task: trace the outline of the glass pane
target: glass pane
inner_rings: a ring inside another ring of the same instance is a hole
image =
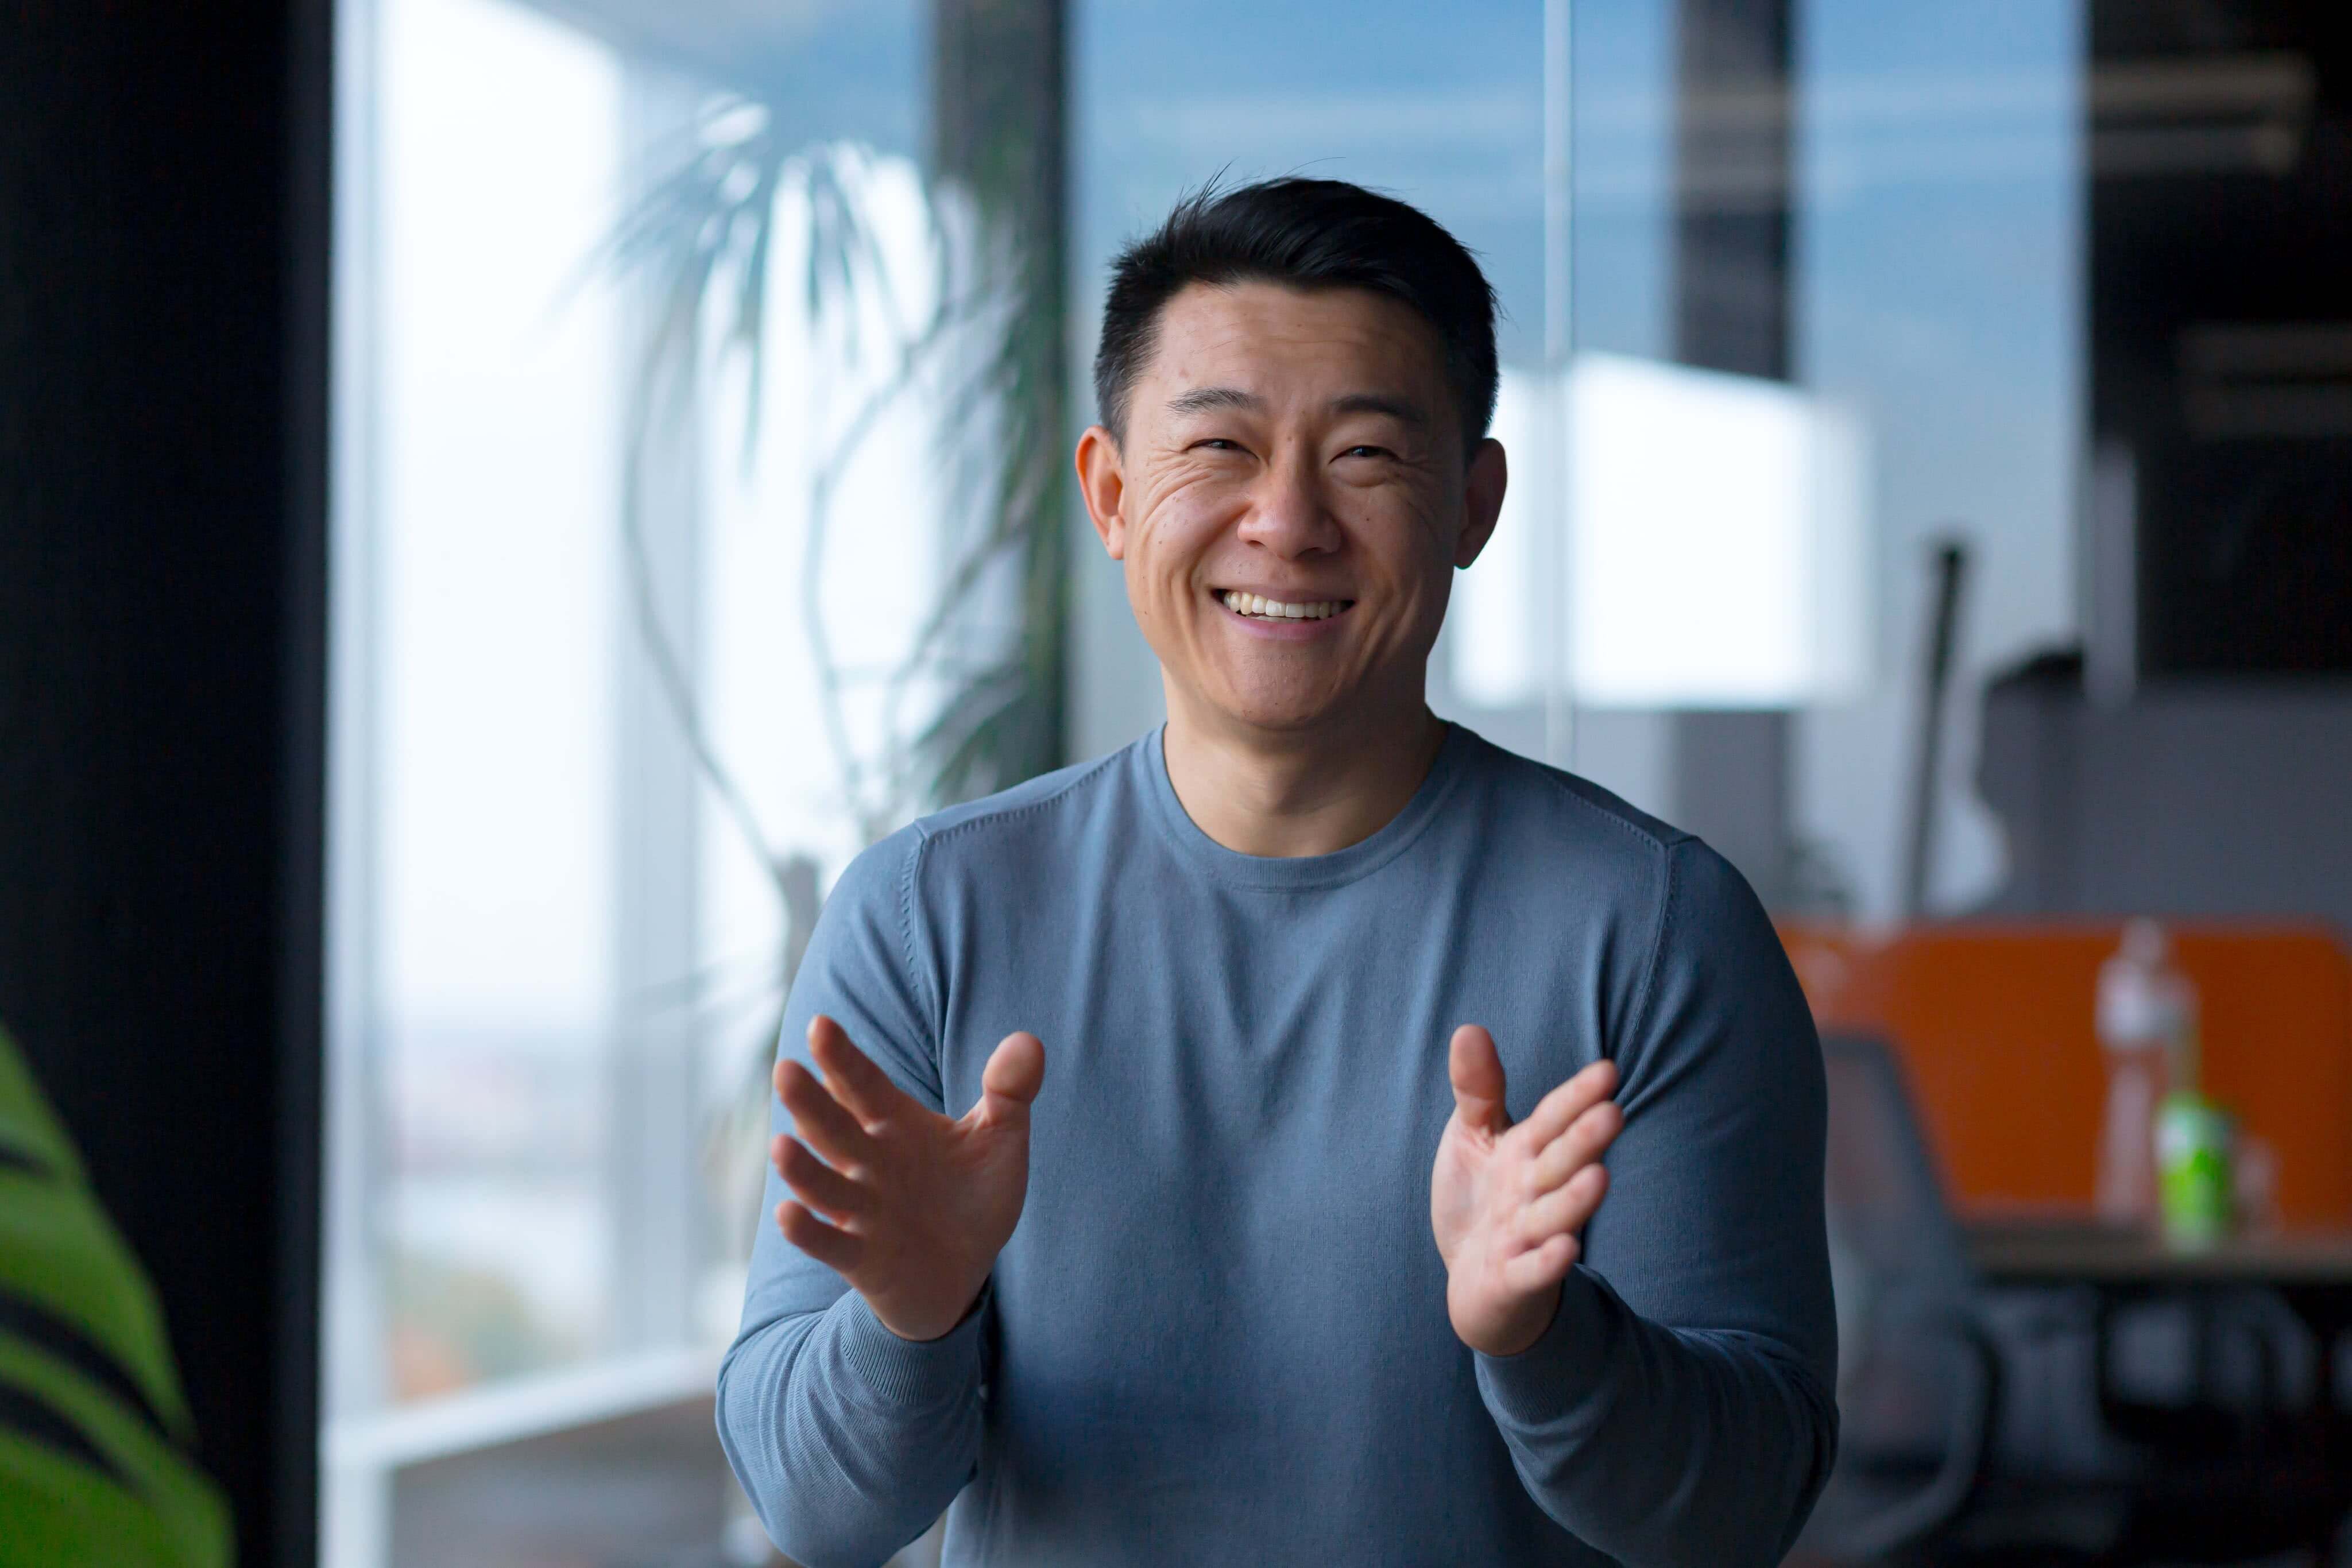
[[[497,0],[394,0],[382,9],[382,491],[377,539],[382,1121],[379,1270],[391,1398],[412,1399],[593,1355],[610,1341],[611,1236],[603,1194],[609,1132],[602,1060],[614,976],[614,522],[620,323],[608,291],[562,292],[610,219],[620,177],[620,70],[610,52],[549,19]]]
[[[839,317],[799,308],[810,250],[804,171],[821,165],[877,238],[898,306],[919,315],[940,233],[910,159],[919,129],[922,9],[899,2],[833,12],[646,8],[629,0],[341,0],[339,22],[337,536],[331,1274],[322,1556],[338,1568],[708,1557],[744,1522],[707,1415],[718,1350],[733,1333],[765,1139],[765,1070],[791,956],[829,875],[912,802],[845,789],[827,727],[839,718],[862,760],[887,758],[892,720],[920,720],[937,694],[917,682],[888,712],[868,672],[898,664],[939,570],[929,456],[940,387],[928,376],[845,453],[838,421],[887,369],[845,350]],[[640,228],[656,188],[742,131],[747,111],[792,170],[775,204],[759,416],[753,417],[735,324],[748,273],[724,267],[685,331],[683,375],[650,368],[674,277],[649,262],[699,218]],[[814,549],[809,476],[830,455],[835,538]],[[829,710],[811,627],[824,632],[843,700]]]
[[[833,195],[867,231],[876,268],[858,286],[861,319],[852,340],[840,309],[808,310],[802,279],[818,245],[806,187],[788,178],[775,204],[768,305],[758,345],[761,392],[753,408],[748,356],[711,344],[703,494],[702,644],[707,734],[729,787],[703,794],[698,1011],[706,1114],[719,1134],[713,1189],[720,1238],[701,1292],[705,1332],[730,1339],[738,1318],[765,1164],[772,1064],[785,988],[825,886],[864,845],[908,821],[923,806],[922,765],[907,748],[937,701],[930,681],[908,675],[919,633],[951,575],[955,514],[938,476],[942,407],[938,376],[912,346],[942,304],[931,263],[953,241],[927,206],[920,170],[904,155],[837,146],[827,160]],[[968,591],[974,604],[1011,612],[1005,583],[983,580]],[[722,275],[713,290],[714,314],[729,316],[742,278]]]
[[[1876,610],[1871,691],[1810,714],[1798,730],[1798,823],[1848,886],[1855,912],[1877,918],[1898,913],[1907,779],[1929,618],[1931,544],[1947,537],[1964,543],[1971,558],[1953,681],[1952,733],[1936,797],[1940,851],[1928,884],[1928,908],[1953,912],[1983,901],[2000,886],[2005,870],[1998,826],[1974,791],[1976,695],[1994,673],[2076,636],[2075,511],[2084,423],[2083,102],[2084,43],[2080,8],[2056,0],[1954,0],[1892,6],[1864,0],[1808,0],[1800,29],[1794,361],[1805,387],[1851,413],[1869,440],[1873,532],[1865,590]]]
[[[2004,872],[1998,829],[1973,792],[1977,693],[1993,673],[2076,635],[2075,508],[2084,425],[2080,8],[2053,0],[1883,5],[1864,0],[1794,0],[1787,8],[1787,87],[1695,76],[1694,26],[1754,30],[1775,8],[1657,0],[1578,0],[1574,7],[1574,363],[1536,425],[1563,451],[1564,574],[1552,584],[1568,622],[1561,672],[1579,706],[1563,762],[1685,827],[1703,782],[1676,758],[1694,739],[1688,711],[1748,708],[1784,725],[1789,804],[1770,863],[1742,863],[1770,902],[1792,913],[1889,918],[1901,911],[1937,544],[1954,539],[1969,557],[1941,770],[1933,789],[1928,909],[1957,912],[1992,894]],[[1471,664],[1470,693],[1503,704],[1540,686],[1541,659],[1507,645]],[[1726,375],[1701,337],[1762,341],[1780,365]],[[1745,225],[1752,255],[1705,255]]]

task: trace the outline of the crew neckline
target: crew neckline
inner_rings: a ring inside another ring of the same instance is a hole
[[[1446,720],[1446,730],[1438,753],[1414,794],[1387,823],[1361,841],[1328,854],[1292,857],[1251,855],[1217,842],[1188,815],[1169,778],[1164,753],[1164,723],[1137,742],[1137,759],[1163,837],[1182,859],[1220,881],[1234,885],[1278,890],[1305,890],[1337,886],[1360,879],[1395,859],[1422,834],[1461,775],[1477,737],[1463,725]]]

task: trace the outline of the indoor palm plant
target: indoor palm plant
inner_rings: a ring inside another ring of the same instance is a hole
[[[868,842],[917,814],[1009,785],[1061,761],[1063,661],[1062,319],[1057,246],[1035,244],[1019,201],[986,174],[918,177],[919,279],[887,251],[877,208],[877,153],[853,143],[794,143],[773,129],[779,116],[743,99],[711,105],[616,227],[601,259],[648,303],[631,391],[622,520],[625,574],[638,640],[702,779],[774,890],[784,939],[765,969],[750,1085],[721,1119],[710,1149],[730,1231],[753,1207],[740,1187],[758,1174],[767,1117],[766,1070],[782,1000],[817,913],[819,872],[808,846],[779,842],[717,739],[676,630],[665,622],[655,584],[653,531],[663,525],[646,471],[664,431],[706,402],[715,377],[731,372],[741,390],[740,462],[761,465],[761,407],[782,376],[824,374],[843,392],[815,402],[799,472],[803,534],[797,610],[839,805]],[[836,653],[824,586],[843,476],[886,422],[913,417],[927,423],[940,515],[927,519],[930,592],[891,668],[858,669]],[[799,363],[777,363],[775,317],[796,311],[814,354]],[[692,977],[685,988],[698,1006],[713,999],[713,977]]]

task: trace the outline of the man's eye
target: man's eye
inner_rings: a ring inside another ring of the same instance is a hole
[[[1340,455],[1351,457],[1362,456],[1367,457],[1385,457],[1391,455],[1389,450],[1385,448],[1368,444],[1358,444],[1346,449]]]
[[[1193,443],[1194,448],[1219,451],[1236,452],[1241,450],[1238,444],[1227,438],[1206,438]]]

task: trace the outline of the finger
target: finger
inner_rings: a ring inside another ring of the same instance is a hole
[[[1607,1191],[1608,1176],[1605,1166],[1588,1165],[1554,1190],[1522,1207],[1517,1225],[1517,1239],[1523,1246],[1537,1247],[1557,1237],[1579,1230],[1589,1221]]]
[[[1549,1144],[1587,1109],[1614,1093],[1618,1075],[1613,1062],[1605,1058],[1593,1062],[1549,1092],[1521,1125],[1519,1138],[1538,1147]]]
[[[788,1242],[807,1255],[845,1275],[856,1267],[865,1251],[863,1240],[824,1221],[799,1202],[785,1200],[776,1209],[777,1223]]]
[[[1490,1032],[1479,1025],[1464,1025],[1452,1035],[1449,1051],[1449,1075],[1455,1098],[1455,1114],[1466,1128],[1499,1134],[1511,1125],[1505,1103],[1507,1079]]]
[[[834,1097],[865,1125],[878,1123],[903,1110],[911,1102],[867,1056],[858,1050],[836,1021],[821,1013],[811,1019],[807,1036],[811,1054]]]
[[[782,1101],[793,1119],[794,1131],[828,1163],[840,1169],[861,1164],[870,1152],[873,1142],[861,1124],[807,1069],[796,1061],[788,1061],[779,1071]]]
[[[1580,1254],[1580,1246],[1573,1236],[1557,1235],[1537,1247],[1519,1254],[1505,1262],[1500,1270],[1505,1287],[1517,1294],[1526,1294],[1558,1284],[1564,1280]]]
[[[1003,1039],[983,1069],[982,1097],[975,1111],[980,1121],[997,1125],[1025,1126],[1030,1108],[1041,1089],[1045,1069],[1045,1048],[1035,1035],[1019,1030]]]
[[[792,1136],[780,1134],[774,1141],[773,1162],[779,1175],[798,1199],[836,1223],[849,1219],[867,1207],[870,1195],[863,1186],[824,1163]]]
[[[1587,1109],[1568,1128],[1538,1153],[1530,1166],[1529,1191],[1539,1194],[1556,1187],[1583,1167],[1599,1159],[1624,1125],[1622,1110],[1612,1102],[1604,1101]]]

